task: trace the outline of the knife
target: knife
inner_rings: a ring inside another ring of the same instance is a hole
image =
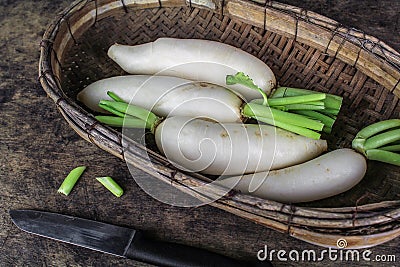
[[[180,244],[157,241],[149,239],[140,231],[133,229],[81,218],[48,212],[32,210],[10,210],[10,215],[14,224],[19,228],[24,231],[41,236],[102,252],[118,256],[132,259],[160,266],[185,267],[230,266],[272,266],[271,262],[246,262],[240,261],[215,253],[202,249]]]

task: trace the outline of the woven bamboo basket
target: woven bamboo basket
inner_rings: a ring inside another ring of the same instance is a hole
[[[305,88],[344,96],[343,108],[331,135],[327,138],[331,148],[350,147],[351,141],[359,130],[370,123],[399,116],[398,98],[400,94],[400,54],[379,40],[355,29],[346,27],[337,22],[317,14],[284,4],[262,0],[134,0],[96,0],[78,0],[73,3],[56,18],[45,33],[41,45],[41,54],[39,66],[39,79],[42,86],[70,126],[83,138],[134,166],[167,183],[177,186],[181,191],[202,198],[192,187],[207,184],[208,179],[200,175],[187,174],[176,169],[154,149],[135,142],[122,142],[120,131],[98,123],[93,115],[76,101],[76,95],[85,86],[99,79],[124,74],[122,70],[107,57],[107,49],[115,42],[132,45],[153,41],[159,37],[198,38],[220,41],[240,48],[258,57],[271,67],[280,85]],[[301,205],[284,204],[237,193],[229,194],[210,204],[211,205],[307,242],[327,247],[337,247],[337,240],[345,239],[348,248],[366,248],[386,242],[400,235],[400,168],[374,162],[368,162],[368,172],[362,182],[349,191],[334,197]],[[151,165],[146,158],[151,157]]]

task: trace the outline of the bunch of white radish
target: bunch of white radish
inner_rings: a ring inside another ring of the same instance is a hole
[[[276,83],[273,73],[267,65],[255,57],[237,48],[221,43],[203,40],[162,38],[154,42],[135,46],[114,44],[107,53],[115,62],[131,75],[108,78],[91,84],[78,95],[78,99],[95,112],[111,112],[118,117],[103,115],[97,117],[101,122],[118,127],[136,127],[150,129],[154,135],[158,150],[180,169],[225,177],[219,183],[245,193],[283,202],[300,202],[316,200],[344,192],[354,186],[364,177],[366,170],[366,158],[350,149],[340,149],[320,155],[327,150],[327,142],[314,132],[325,129],[329,133],[341,105],[341,98],[326,94],[288,88],[280,88],[267,99]],[[261,124],[243,124],[247,117],[276,126]]]
[[[111,108],[115,108],[117,112],[125,112],[125,117],[98,117],[99,120],[112,125],[122,125],[126,127],[142,127],[151,129],[155,136],[157,147],[175,166],[186,171],[194,171],[207,174],[231,176],[218,182],[228,187],[265,198],[285,202],[304,202],[328,197],[348,190],[362,179],[366,171],[366,160],[361,154],[349,149],[341,149],[318,156],[327,148],[326,141],[307,138],[267,125],[232,123],[218,123],[212,121],[180,116],[175,116],[163,119],[138,107],[120,102],[113,103],[107,102]]]
[[[124,101],[146,109],[161,117],[174,116],[180,116],[199,117],[214,120],[220,122],[240,122],[248,118],[253,118],[310,138],[319,139],[321,134],[315,131],[322,131],[326,124],[305,116],[280,110],[274,107],[289,107],[301,103],[312,103],[326,98],[328,94],[316,93],[300,96],[273,98],[267,100],[267,106],[253,102],[248,104],[241,98],[230,90],[221,86],[204,82],[196,82],[176,77],[168,76],[128,75],[108,78],[92,83],[78,94],[78,99],[94,111],[101,111],[107,108],[105,100],[99,105],[100,100],[112,99],[107,94],[109,89]],[[246,81],[247,77],[235,76],[237,81]],[[313,108],[318,108],[318,105],[309,105]]]

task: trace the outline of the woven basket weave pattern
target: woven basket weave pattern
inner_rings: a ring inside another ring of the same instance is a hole
[[[50,41],[44,43],[45,58],[52,54],[52,65],[55,75],[54,80],[59,81],[60,87],[53,84],[49,63],[45,61],[41,65],[41,80],[47,93],[51,96],[70,125],[83,137],[115,155],[122,157],[124,149],[130,149],[129,158],[125,160],[153,175],[161,174],[165,180],[174,179],[180,183],[202,184],[201,180],[177,172],[177,176],[163,157],[137,144],[133,144],[128,148],[121,147],[120,133],[95,122],[92,115],[75,101],[77,93],[85,86],[97,80],[125,73],[107,57],[107,49],[115,42],[134,45],[153,41],[160,37],[195,38],[214,40],[230,44],[250,53],[267,63],[274,72],[280,85],[312,89],[344,96],[344,101],[341,113],[328,140],[332,149],[339,147],[348,147],[358,130],[370,123],[390,118],[399,117],[400,110],[397,97],[389,90],[396,90],[398,83],[394,83],[394,87],[389,89],[367,75],[357,67],[358,55],[353,65],[346,63],[325,49],[310,46],[293,36],[267,30],[257,20],[252,24],[227,15],[222,15],[222,3],[218,1],[216,11],[194,7],[196,5],[144,9],[128,7],[113,10],[112,15],[100,19],[96,9],[87,31],[82,34],[72,34],[73,23],[62,19],[65,36],[69,36],[70,42],[63,50]],[[290,234],[313,243],[327,245],[339,235],[354,236],[353,247],[369,246],[383,241],[372,236],[370,241],[363,241],[363,235],[370,235],[393,231],[398,235],[398,221],[400,216],[399,199],[400,186],[399,171],[394,167],[378,163],[369,163],[368,174],[361,183],[351,190],[338,196],[302,206],[322,207],[317,209],[282,204],[237,194],[222,199],[213,205],[270,227],[279,231],[286,231]],[[392,58],[398,55],[382,44],[381,48],[374,57],[380,57],[388,55]],[[149,153],[155,164],[150,166],[145,160],[145,153]],[[390,72],[399,66],[390,61],[387,65]],[[97,8],[93,1],[89,1],[80,10],[88,7]],[[337,35],[333,29],[332,40]],[[371,43],[362,41],[362,46]],[[316,15],[315,20],[319,21],[320,17]],[[289,9],[282,14],[291,13]],[[350,206],[350,208],[339,208],[343,206]],[[339,207],[332,210],[328,207]]]
[[[106,51],[114,42],[130,44],[139,44],[153,41],[159,37],[196,38],[220,41],[239,47],[265,61],[273,70],[280,84],[286,86],[305,88],[342,95],[345,99],[341,114],[329,138],[330,148],[341,147],[349,147],[352,140],[359,129],[364,126],[366,122],[373,122],[390,118],[399,113],[400,108],[397,104],[397,98],[382,86],[355,68],[344,63],[340,60],[327,55],[323,52],[280,35],[247,24],[232,20],[207,10],[180,8],[165,8],[163,9],[138,10],[133,13],[129,13],[117,19],[112,17],[99,21],[81,38],[76,39],[77,44],[66,54],[71,55],[62,62],[63,69],[75,71],[65,71],[62,80],[62,87],[70,98],[75,99],[77,93],[85,86],[97,80],[107,77],[124,74],[122,70],[107,57]],[[385,200],[392,200],[397,190],[388,190],[389,184],[376,184],[376,179],[364,179],[373,184],[371,195],[366,201],[381,201],[383,195]],[[346,194],[352,197],[352,203],[346,197],[346,202],[334,201],[336,205],[350,204],[355,206],[355,201],[364,194],[364,189],[355,193],[357,188]],[[327,201],[318,204],[327,205]],[[388,191],[382,195],[382,190]]]

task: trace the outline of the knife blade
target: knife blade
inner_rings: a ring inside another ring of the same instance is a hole
[[[50,212],[31,210],[10,210],[10,215],[14,224],[23,231],[44,237],[98,251],[114,255],[144,262],[160,266],[183,267],[229,266],[272,266],[271,262],[246,262],[240,261],[215,253],[202,249],[181,244],[158,241],[149,239],[140,231],[125,227],[118,226],[97,221]]]

